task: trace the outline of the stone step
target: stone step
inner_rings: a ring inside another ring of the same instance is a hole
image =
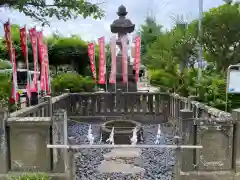
[[[113,159],[122,158],[128,159],[131,158],[129,159],[137,158],[141,156],[141,149],[137,148],[126,148],[122,149],[123,148],[119,149],[114,149],[110,152],[103,155],[105,160]]]
[[[97,170],[101,173],[115,173],[132,174],[139,174],[143,175],[145,171],[145,169],[140,167],[135,166],[130,164],[126,164],[120,161],[105,161],[105,160],[98,166]]]

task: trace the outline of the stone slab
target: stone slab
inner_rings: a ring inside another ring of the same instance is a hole
[[[115,173],[132,174],[143,174],[145,171],[145,169],[130,164],[126,164],[120,161],[105,161],[105,160],[98,166],[97,170],[101,173]]]
[[[137,148],[126,148],[122,149],[122,148],[120,149],[113,149],[111,152],[104,154],[104,159],[108,159],[123,158],[137,158],[141,156],[141,149]]]

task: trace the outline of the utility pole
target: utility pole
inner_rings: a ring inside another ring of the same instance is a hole
[[[203,52],[202,41],[202,26],[203,10],[203,0],[199,0],[199,12],[198,27],[198,34],[199,42],[198,57],[198,80],[200,80],[202,75],[203,57],[202,59],[203,54],[202,56]]]

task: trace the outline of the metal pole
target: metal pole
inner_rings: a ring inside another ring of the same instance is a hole
[[[51,145],[49,144],[48,143],[47,148],[54,148],[59,149],[63,148],[78,149],[93,149],[110,148],[165,148],[178,149],[176,148],[185,149],[201,149],[204,147],[200,145],[111,145],[107,144],[101,145],[91,145],[87,144],[79,145]]]
[[[199,44],[198,59],[198,80],[200,80],[202,75],[202,50],[203,52],[202,43],[202,26],[203,10],[203,0],[199,0],[199,13],[198,26],[198,30]]]
[[[67,118],[68,119],[67,115],[67,111],[64,111],[64,118],[63,122],[64,134],[64,145],[66,145],[67,147],[68,143],[68,125],[67,120],[68,122]],[[64,159],[65,167],[65,171],[67,171],[68,167],[68,153],[66,149],[64,151]]]

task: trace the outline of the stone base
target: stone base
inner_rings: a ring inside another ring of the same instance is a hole
[[[111,160],[120,158],[124,157],[124,159],[128,159],[137,158],[141,156],[141,149],[137,148],[126,148],[122,149],[112,149],[112,151],[108,153],[104,154],[104,159],[107,160]]]
[[[144,174],[145,170],[146,169],[129,164],[123,163],[125,162],[115,161],[102,161],[101,165],[98,167],[98,171],[101,173],[115,173],[132,174]]]
[[[209,172],[201,171],[195,171],[191,172],[181,172],[181,180],[240,180],[240,173],[235,173],[231,171],[218,171],[214,172],[214,171]]]
[[[68,173],[49,173],[49,175],[51,178],[51,180],[70,180],[69,175]],[[7,174],[0,174],[0,180],[9,180],[9,176],[10,177],[20,176],[24,174],[21,172],[10,172]]]

